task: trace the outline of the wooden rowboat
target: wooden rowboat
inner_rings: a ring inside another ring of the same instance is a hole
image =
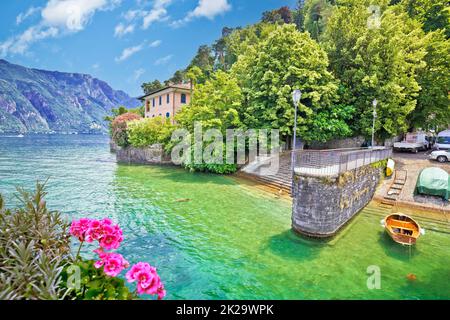
[[[384,220],[384,225],[387,232],[392,239],[396,242],[405,245],[411,245],[415,244],[418,238],[420,237],[422,230],[419,225],[415,220],[408,216],[400,213],[396,213],[387,216]]]

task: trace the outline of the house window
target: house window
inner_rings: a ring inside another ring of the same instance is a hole
[[[186,94],[181,94],[181,102],[182,104],[186,104]]]
[[[162,96],[160,96],[159,99],[159,104],[161,107],[162,103]]]
[[[150,107],[150,103],[147,99],[146,101],[146,112],[149,112]]]
[[[168,105],[170,102],[170,96],[168,93],[166,99]]]
[[[170,118],[170,113],[168,111],[166,114],[166,118]]]
[[[153,107],[155,107],[155,98],[153,98]]]
[[[156,117],[154,116],[156,115],[152,115],[152,118]]]

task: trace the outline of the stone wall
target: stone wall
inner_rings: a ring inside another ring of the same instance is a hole
[[[119,147],[112,139],[110,142],[110,152],[115,153],[122,147]]]
[[[309,177],[296,174],[294,178],[293,201],[292,226],[295,231],[309,236],[318,237],[327,237],[332,236],[354,216],[370,202],[380,181],[383,172],[382,168],[374,168],[371,164],[351,171],[346,172],[337,177]]]
[[[131,147],[119,148],[116,152],[116,157],[118,162],[123,163],[146,164],[171,164],[170,155],[167,155],[164,151],[164,147],[160,144],[156,144],[148,147],[138,148]]]

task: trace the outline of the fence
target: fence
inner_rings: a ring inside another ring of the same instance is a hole
[[[374,148],[340,149],[326,150],[301,150],[295,151],[295,173],[314,176],[329,176],[338,175],[345,172],[389,158],[392,154],[392,148],[376,147]]]

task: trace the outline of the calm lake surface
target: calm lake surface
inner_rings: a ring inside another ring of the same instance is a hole
[[[170,299],[450,299],[450,233],[434,231],[433,222],[424,222],[426,233],[414,248],[406,248],[393,243],[380,226],[380,220],[387,212],[371,205],[365,209],[333,241],[323,242],[303,239],[290,232],[291,203],[229,177],[189,173],[179,168],[118,165],[109,150],[108,137],[81,135],[35,135],[22,138],[0,136],[0,190],[10,207],[17,203],[14,197],[16,185],[32,190],[37,179],[44,180],[49,177],[47,205],[65,213],[68,219],[84,217],[110,217],[120,224],[124,231],[125,239],[119,251],[131,262],[146,261],[156,266],[167,289]],[[369,290],[367,284],[369,266],[379,266],[381,273],[381,289]],[[416,275],[417,281],[409,281],[406,276],[411,273]],[[185,198],[190,202],[176,202]],[[89,255],[90,246],[84,255]]]

